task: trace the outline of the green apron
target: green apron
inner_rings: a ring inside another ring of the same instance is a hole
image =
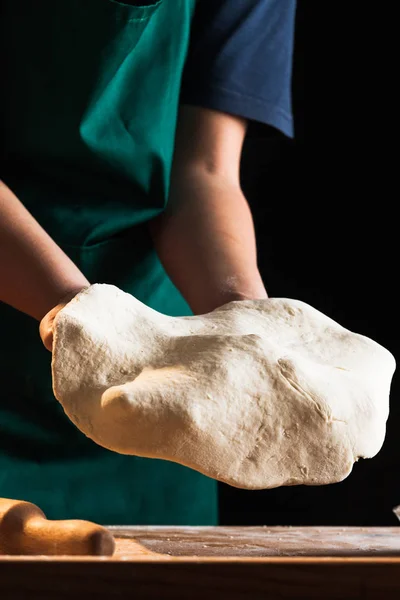
[[[158,260],[148,233],[148,221],[164,209],[167,198],[181,76],[188,44],[195,0],[162,0],[158,2],[119,2],[110,0],[6,0],[1,2],[1,32],[2,56],[7,56],[3,82],[1,177],[92,282],[113,283],[155,309],[170,315],[189,314],[188,306],[171,283]],[[103,449],[85,437],[69,421],[51,391],[50,354],[42,347],[36,321],[3,304],[0,308],[1,349],[0,354],[0,496],[25,499],[39,504],[50,518],[84,518],[110,524],[215,524],[217,516],[216,483],[196,472],[171,462],[123,456]]]

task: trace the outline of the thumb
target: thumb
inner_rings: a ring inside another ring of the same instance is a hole
[[[78,291],[71,292],[62,298],[60,302],[44,316],[40,323],[39,330],[40,336],[44,345],[46,349],[52,352],[53,342],[53,332],[54,322],[57,315],[81,290],[80,288]]]
[[[40,321],[39,331],[42,341],[47,350],[52,351],[53,343],[53,327],[55,318],[58,313],[66,304],[59,304],[46,314],[44,318]]]

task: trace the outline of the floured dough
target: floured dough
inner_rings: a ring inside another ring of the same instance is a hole
[[[171,460],[238,487],[253,489],[299,484],[316,485],[342,481],[349,473],[358,457],[373,457],[384,442],[390,385],[395,366],[394,358],[388,351],[370,339],[349,331],[302,301],[284,299],[232,302],[204,316],[175,318],[160,314],[114,286],[97,284],[78,294],[56,317],[52,368],[54,392],[68,416],[82,432],[102,446],[120,453]]]

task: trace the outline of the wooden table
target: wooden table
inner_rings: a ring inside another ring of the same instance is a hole
[[[117,549],[113,558],[61,557],[0,557],[0,599],[5,600],[9,598],[51,600],[105,598],[141,598],[204,600],[228,598],[248,600],[293,598],[326,600],[330,598],[380,600],[400,599],[400,528],[383,528],[215,527],[110,527],[117,540]]]

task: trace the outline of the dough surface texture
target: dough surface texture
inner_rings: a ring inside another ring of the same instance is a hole
[[[259,489],[298,484],[317,485],[339,482],[348,476],[359,457],[373,457],[383,444],[389,407],[389,393],[396,362],[390,352],[370,339],[351,332],[306,303],[290,299],[278,299],[232,302],[206,315],[190,317],[168,317],[149,308],[130,295],[111,285],[96,284],[79,294],[59,312],[55,320],[52,368],[54,393],[69,418],[81,431],[98,444],[119,453],[170,460],[188,466],[208,476],[240,488]]]

